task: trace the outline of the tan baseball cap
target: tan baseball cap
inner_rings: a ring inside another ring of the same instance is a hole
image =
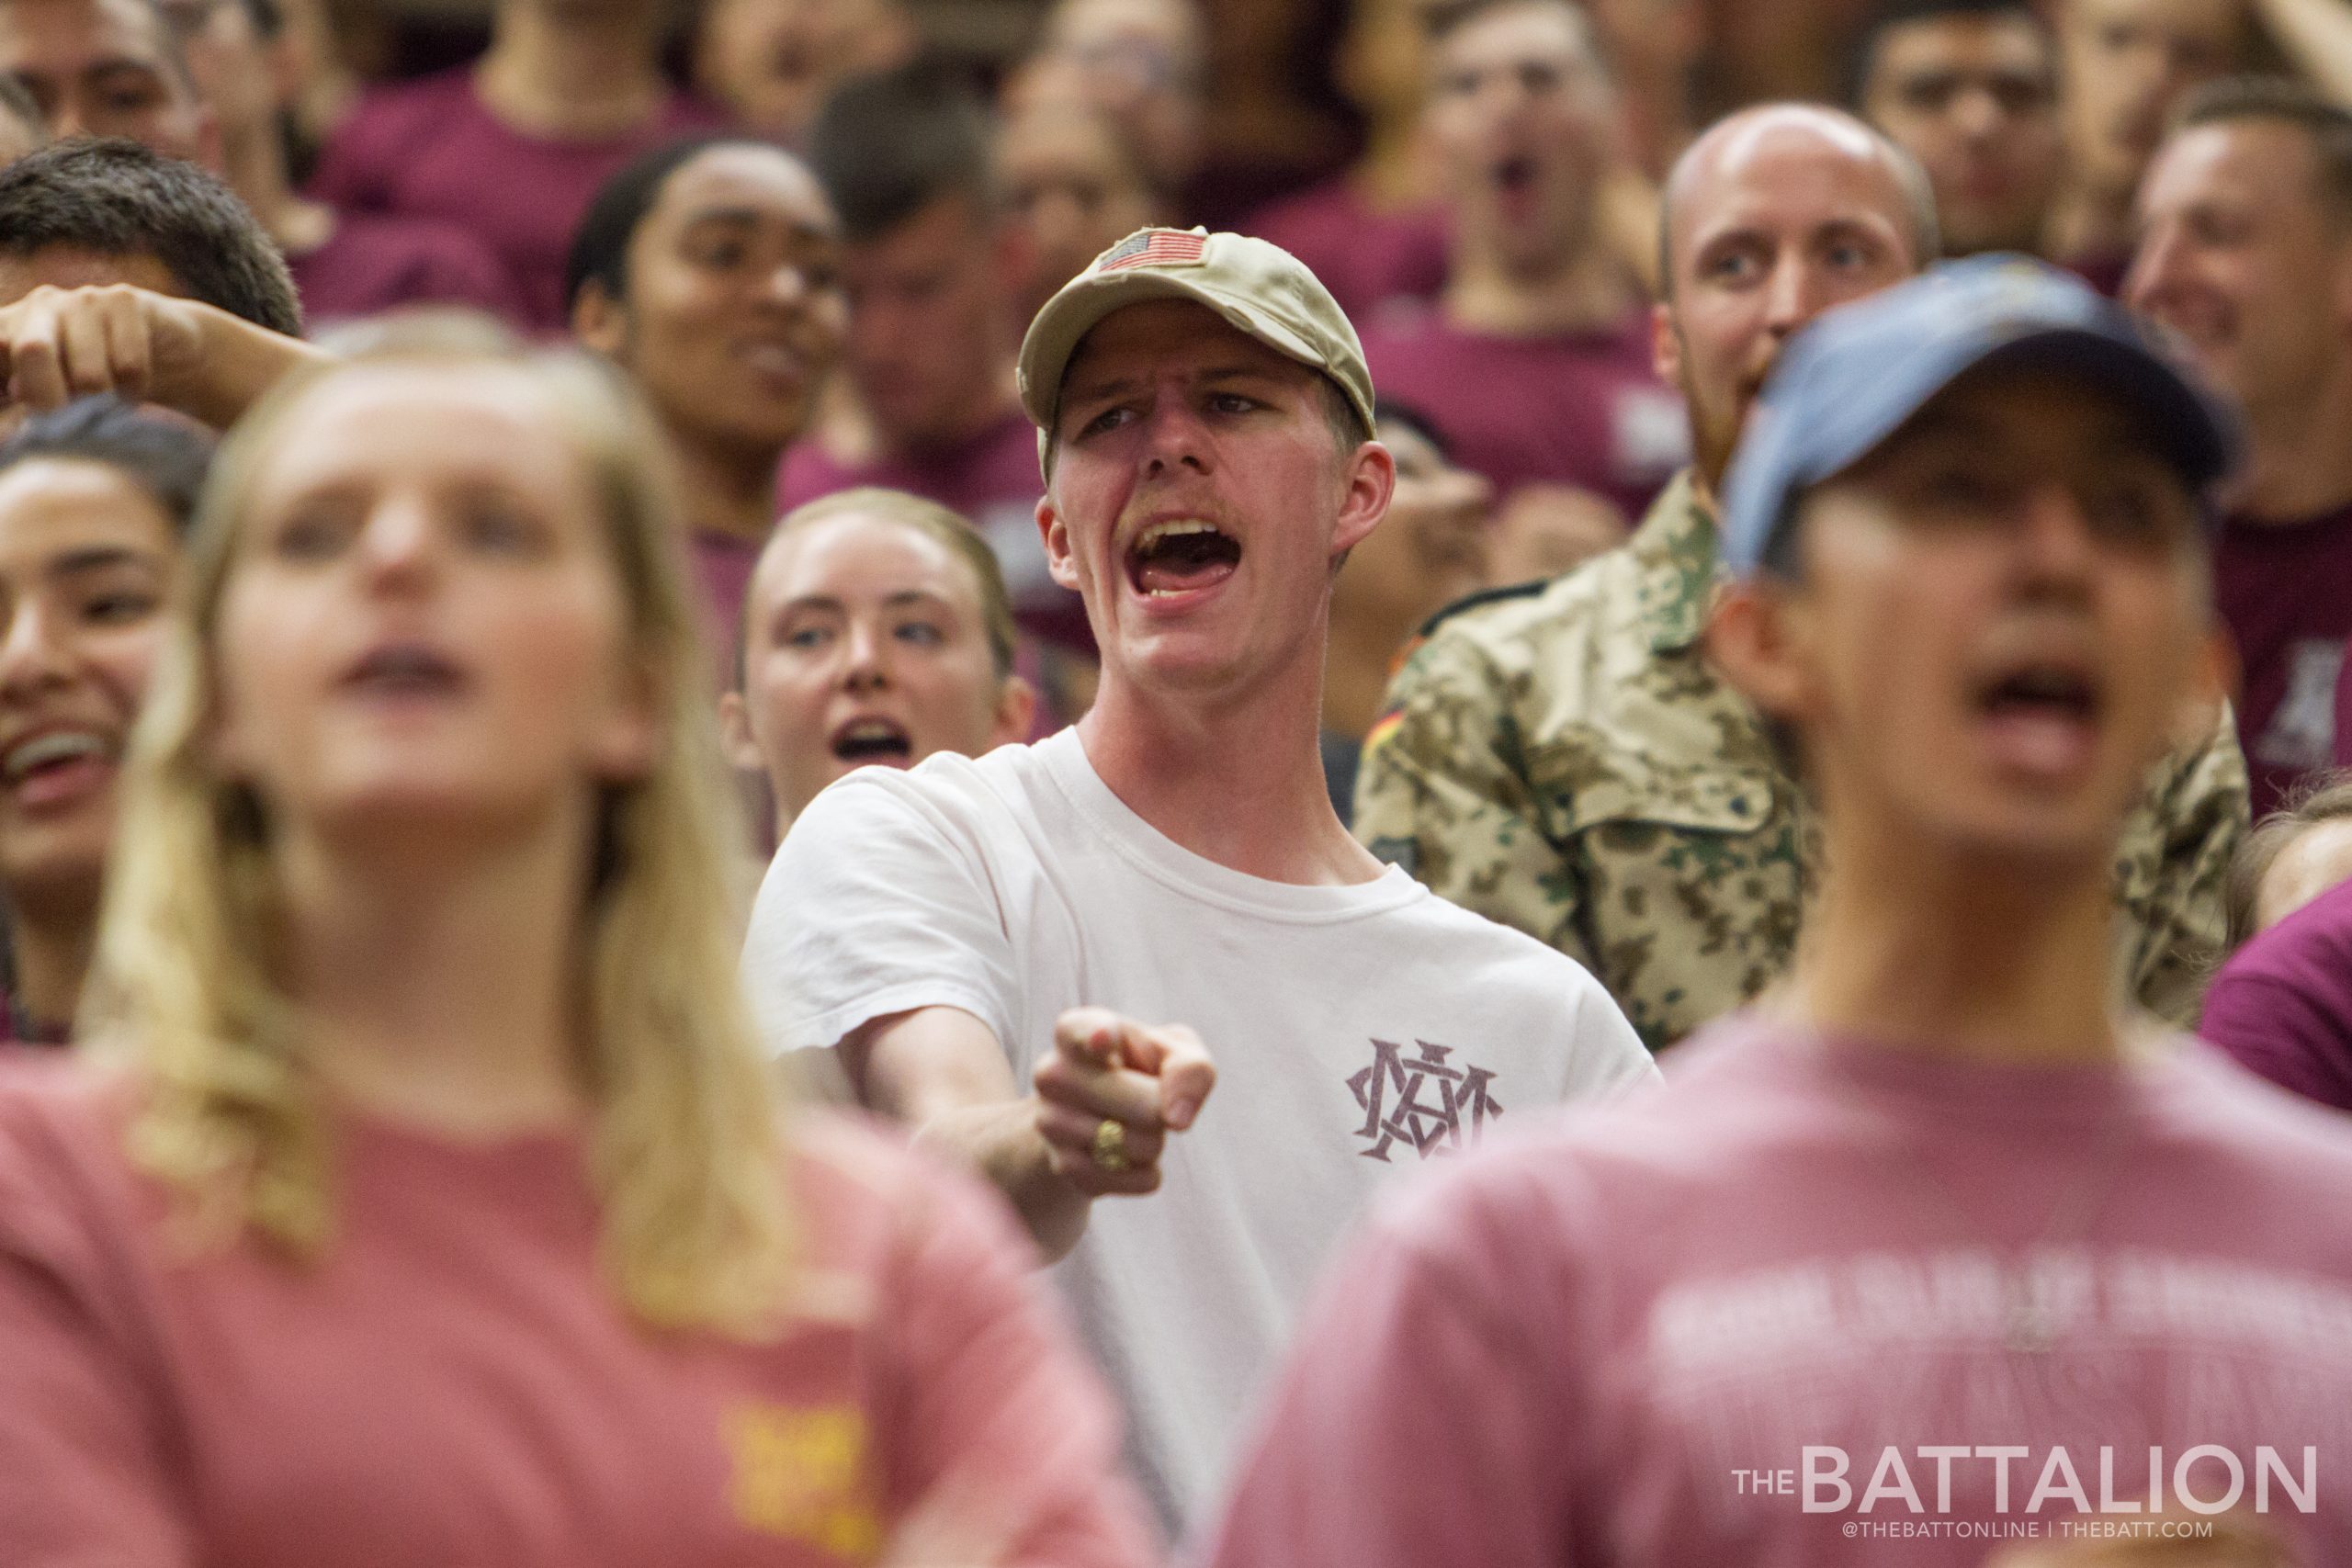
[[[1332,378],[1370,428],[1374,423],[1374,389],[1357,333],[1338,304],[1305,264],[1272,243],[1237,233],[1154,227],[1138,231],[1105,251],[1047,301],[1028,328],[1019,357],[1018,382],[1022,404],[1040,430],[1041,449],[1053,426],[1066,367],[1086,333],[1110,313],[1135,303],[1170,299],[1200,303],[1258,341]]]

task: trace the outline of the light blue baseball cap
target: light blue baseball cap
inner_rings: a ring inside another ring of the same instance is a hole
[[[1990,365],[2061,373],[2108,389],[2143,415],[2158,452],[2174,463],[2193,492],[2202,496],[2234,467],[2240,443],[2234,416],[2157,347],[2133,318],[2070,273],[2026,256],[1992,254],[1941,264],[1917,277],[1825,313],[1797,334],[1782,352],[1752,412],[1725,479],[1719,532],[1722,557],[1735,577],[1753,575],[1793,518],[1798,495],[1868,456],[1940,391],[1972,370]]]

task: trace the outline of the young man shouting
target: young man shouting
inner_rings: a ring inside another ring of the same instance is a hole
[[[2122,1008],[2109,964],[2109,859],[2145,774],[2215,671],[2206,496],[2230,456],[2221,423],[2111,305],[2039,263],[1984,257],[1827,313],[1783,353],[1731,472],[1722,538],[1734,585],[1712,615],[1710,649],[1775,725],[1818,797],[1827,872],[1787,985],[1683,1048],[1662,1092],[1499,1152],[1409,1195],[1333,1276],[1209,1557],[1216,1564],[1318,1565],[1977,1564],[1996,1541],[2241,1504],[2328,1562],[2352,1552],[2352,1134]]]
[[[1099,699],[1080,724],[1037,745],[852,773],[819,795],[794,826],[761,892],[746,949],[747,977],[778,1045],[838,1048],[862,1099],[989,1174],[1047,1250],[1130,1416],[1139,1473],[1173,1526],[1214,1492],[1232,1433],[1320,1259],[1378,1182],[1473,1143],[1493,1120],[1619,1089],[1653,1073],[1630,1026],[1586,972],[1538,943],[1453,908],[1356,845],[1329,806],[1317,750],[1320,683],[1333,572],[1386,512],[1395,464],[1371,434],[1372,391],[1354,331],[1311,273],[1278,247],[1238,235],[1149,229],[1114,245],[1046,304],[1020,357],[1023,400],[1041,432],[1046,492],[1036,512],[1056,578],[1081,593],[1104,661]]]

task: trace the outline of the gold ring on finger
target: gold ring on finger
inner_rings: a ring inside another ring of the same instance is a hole
[[[1091,1141],[1091,1159],[1100,1169],[1113,1173],[1129,1170],[1133,1166],[1125,1146],[1126,1129],[1123,1122],[1114,1118],[1104,1118],[1099,1125]]]

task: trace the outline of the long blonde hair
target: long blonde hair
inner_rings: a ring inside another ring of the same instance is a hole
[[[209,740],[217,688],[214,640],[249,499],[288,416],[327,382],[385,363],[522,374],[537,393],[585,470],[628,609],[629,652],[658,692],[663,739],[648,776],[607,790],[599,808],[593,879],[578,929],[579,1077],[591,1108],[588,1173],[601,1202],[603,1265],[623,1300],[647,1324],[756,1335],[777,1319],[789,1275],[789,1230],[775,1094],[739,998],[730,865],[740,860],[740,813],[728,792],[707,693],[708,661],[686,585],[679,522],[658,436],[647,415],[607,371],[576,356],[523,353],[441,338],[382,344],[357,359],[300,375],[265,398],[223,444],[198,511],[183,580],[184,599],[134,743],[83,1034],[130,1057],[142,1093],[129,1147],[133,1160],[231,1235],[248,1226],[298,1258],[315,1255],[334,1234],[333,1149],[281,973],[282,927],[265,804],[213,765]]]

